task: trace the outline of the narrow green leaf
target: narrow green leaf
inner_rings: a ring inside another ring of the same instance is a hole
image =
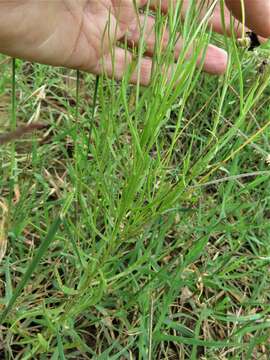
[[[19,297],[23,289],[31,278],[31,276],[37,267],[41,259],[46,252],[50,244],[53,240],[55,236],[60,225],[61,221],[60,217],[58,217],[53,223],[50,228],[47,234],[47,235],[41,244],[34,257],[32,261],[26,271],[20,283],[15,290],[12,297],[9,302],[7,306],[0,316],[0,324],[2,324],[8,314],[11,310],[18,297]]]

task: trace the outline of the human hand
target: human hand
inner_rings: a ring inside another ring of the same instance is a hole
[[[140,39],[140,33],[137,13],[132,0],[0,0],[0,51],[11,56],[56,66],[63,66],[99,74],[105,71],[108,75],[121,80],[133,55],[128,53],[118,45],[126,35],[129,42],[137,46]],[[260,35],[266,37],[270,36],[270,4],[268,0],[245,0],[246,8],[246,24]],[[150,80],[152,62],[151,57],[154,51],[155,33],[153,32],[154,18],[149,16],[146,23],[147,28],[146,35],[147,55],[141,60],[140,79],[142,84],[147,85]],[[227,60],[227,55],[225,51],[209,44],[206,53],[204,63],[204,71],[215,74],[221,74],[226,70]],[[225,15],[226,27],[229,33],[230,25],[230,16],[229,9],[241,21],[241,0],[226,0],[227,7]],[[217,5],[209,22],[215,31],[223,33],[221,22],[219,5]],[[161,5],[163,12],[168,11],[170,0],[151,0],[151,7],[154,9]],[[175,57],[177,58],[181,50],[182,40],[176,44]],[[184,16],[190,0],[184,0],[182,14]],[[137,7],[146,6],[147,0],[137,0]],[[165,47],[168,40],[168,33],[165,33],[163,46]],[[137,71],[131,77],[132,82],[137,82]],[[114,61],[111,60],[113,45]],[[175,4],[178,0],[172,0]],[[139,15],[142,21],[143,15]],[[240,33],[238,28],[236,32]]]

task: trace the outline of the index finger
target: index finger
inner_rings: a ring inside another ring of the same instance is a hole
[[[242,0],[244,4],[245,8],[245,25],[251,29],[259,35],[266,38],[270,37],[270,0]],[[241,0],[225,0],[227,6],[238,20],[242,21],[243,17],[242,10]]]

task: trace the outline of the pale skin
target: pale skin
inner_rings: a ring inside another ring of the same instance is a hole
[[[118,80],[122,78],[132,57],[130,52],[127,57],[125,51],[119,45],[125,37],[133,46],[137,46],[140,36],[137,11],[132,0],[0,0],[0,52],[15,57],[55,66],[63,66],[96,74],[100,74],[105,71],[111,77],[113,71],[112,67],[111,52],[113,45],[115,61],[114,77]],[[270,37],[270,0],[244,0],[246,17],[245,25],[264,38]],[[155,37],[153,30],[154,17],[147,17],[147,36],[145,40],[147,45],[147,51],[141,63],[140,74],[140,82],[144,85],[149,85]],[[207,72],[213,74],[221,74],[225,72],[227,65],[227,55],[225,51],[210,44],[207,50],[203,68]],[[241,0],[226,0],[226,26],[228,34],[230,27],[230,11],[240,22],[242,18],[241,7]],[[220,16],[219,4],[217,5],[209,24],[217,32],[223,32]],[[163,12],[167,12],[169,3],[177,4],[177,0],[151,0],[151,8],[155,9],[160,5]],[[175,59],[180,54],[182,42],[180,38],[175,49]],[[136,0],[136,8],[143,8],[148,0]],[[184,17],[189,0],[184,0],[182,15]],[[138,72],[134,72],[130,82],[137,82]],[[169,33],[165,32],[163,45],[165,48]],[[234,30],[239,37],[241,33],[241,26]],[[108,18],[111,26],[108,30]],[[104,28],[108,35],[104,37]],[[142,21],[144,15],[140,15]]]

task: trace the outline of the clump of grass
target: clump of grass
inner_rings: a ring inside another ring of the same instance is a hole
[[[7,246],[0,265],[0,308],[2,317],[0,351],[3,358],[30,359],[42,358],[63,359],[156,359],[269,358],[269,301],[268,297],[269,239],[269,166],[266,161],[269,151],[269,73],[257,75],[252,54],[237,49],[233,38],[224,44],[230,55],[230,65],[225,76],[219,78],[207,76],[195,67],[198,57],[210,41],[223,41],[206,30],[207,17],[202,21],[197,18],[193,4],[184,22],[180,23],[177,13],[167,16],[157,13],[156,37],[161,36],[164,23],[169,25],[172,41],[163,55],[157,47],[152,82],[148,89],[128,85],[129,71],[121,83],[115,83],[104,76],[97,79],[89,75],[16,61],[2,64],[4,77],[0,80],[0,95],[4,102],[12,93],[11,127],[29,120],[29,116],[37,114],[40,121],[51,125],[43,137],[35,137],[0,148],[2,168],[0,201],[5,207],[0,243],[4,240]],[[172,51],[179,28],[184,36],[184,47],[172,76],[169,80],[164,69],[172,64]],[[184,59],[189,47],[195,40],[197,45],[196,50],[188,62]],[[43,98],[38,97],[37,89],[43,89]],[[257,53],[263,55],[267,48]],[[8,85],[11,77],[13,86]]]

